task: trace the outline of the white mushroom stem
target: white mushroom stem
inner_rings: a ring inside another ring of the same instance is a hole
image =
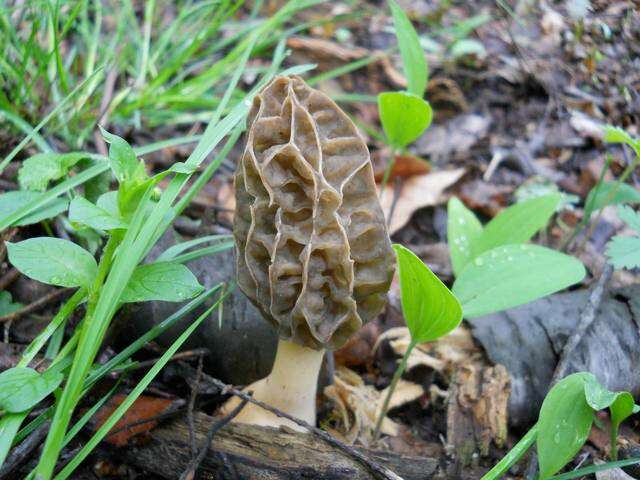
[[[252,391],[254,398],[302,420],[315,426],[316,416],[316,398],[318,377],[322,362],[324,350],[317,350],[302,346],[292,342],[280,339],[278,344],[276,356],[272,371],[268,376],[248,386],[245,391]],[[233,420],[235,422],[277,427],[284,425],[297,430],[305,430],[289,420],[280,417],[249,402]],[[228,413],[239,404],[240,400],[234,397],[224,405],[223,412]]]

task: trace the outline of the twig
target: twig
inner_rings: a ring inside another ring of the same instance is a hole
[[[573,353],[576,348],[580,343],[587,329],[591,326],[597,315],[597,311],[602,301],[608,283],[611,277],[613,270],[612,264],[607,263],[604,268],[598,281],[592,290],[587,304],[582,314],[577,327],[565,343],[551,381],[551,387],[566,375],[570,360]]]
[[[261,401],[255,399],[249,394],[236,389],[229,385],[213,377],[206,379],[210,382],[224,394],[230,394],[247,401],[264,409],[279,417],[284,418],[309,431],[340,451],[353,458],[360,463],[372,473],[375,477],[388,480],[403,480],[399,476],[355,449],[343,443],[335,438],[327,432]]]
[[[29,434],[26,439],[19,444],[13,449],[0,470],[0,479],[10,478],[13,471],[32,456],[33,451],[42,443],[49,430],[50,422],[46,422]]]
[[[12,268],[0,278],[0,291],[4,290],[8,287],[20,276],[20,272],[15,268]]]
[[[0,323],[11,322],[31,313],[32,313],[41,309],[49,304],[61,299],[73,291],[72,287],[56,290],[46,295],[26,306],[12,313],[0,317]]]
[[[200,355],[197,368],[196,377],[191,389],[190,399],[189,400],[187,414],[187,418],[189,433],[189,440],[192,456],[196,456],[197,452],[197,447],[195,441],[195,432],[194,417],[193,413],[198,390],[202,375],[203,369],[203,356]]]
[[[218,431],[226,425],[239,414],[246,404],[248,400],[247,398],[243,398],[240,403],[226,416],[219,421],[213,424],[209,430],[204,444],[196,457],[192,459],[186,469],[180,477],[180,480],[193,480],[196,471],[206,456],[215,435]]]

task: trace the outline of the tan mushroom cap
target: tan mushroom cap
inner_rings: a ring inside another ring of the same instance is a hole
[[[339,107],[324,94],[310,87],[300,77],[276,77],[255,96],[249,117],[245,151],[237,169],[235,180],[237,209],[234,222],[238,269],[238,284],[247,296],[278,329],[280,337],[313,348],[337,349],[366,322],[374,318],[383,308],[394,270],[395,262],[383,214],[378,200],[369,152],[355,125]]]

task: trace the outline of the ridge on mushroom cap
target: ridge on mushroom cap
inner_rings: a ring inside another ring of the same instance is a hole
[[[375,317],[383,308],[394,270],[395,262],[383,214],[378,200],[369,152],[355,125],[339,107],[324,94],[310,87],[300,77],[275,77],[256,95],[248,119],[246,146],[235,175],[236,205],[234,228],[238,268],[238,284],[246,295],[277,328],[281,337],[312,348],[338,348],[366,322]]]

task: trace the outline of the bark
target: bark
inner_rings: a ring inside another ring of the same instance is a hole
[[[335,449],[313,434],[295,432],[287,429],[276,429],[240,424],[229,424],[217,433],[199,470],[200,478],[284,479],[308,479],[331,480],[338,479],[361,480],[374,478],[371,472],[358,461]],[[142,446],[121,449],[125,462],[168,479],[178,478],[191,459],[188,427],[185,419],[175,419],[152,431],[150,442]],[[388,452],[374,452],[363,449],[358,449],[406,480],[433,478],[438,466],[437,460],[430,458],[407,457]],[[197,412],[194,416],[196,444],[202,446],[214,418]]]

